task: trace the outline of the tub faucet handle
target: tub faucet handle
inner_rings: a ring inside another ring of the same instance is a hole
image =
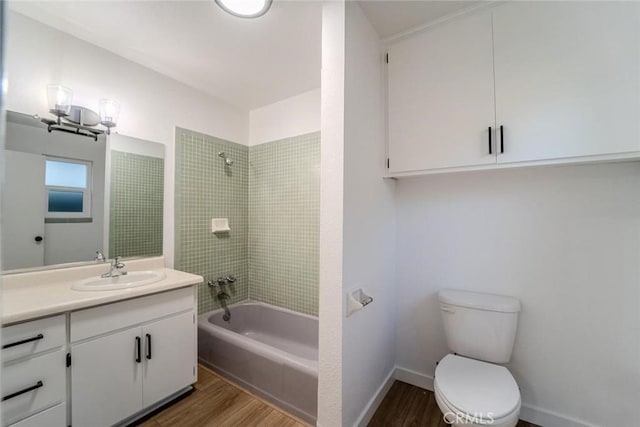
[[[224,280],[228,283],[235,283],[237,279],[234,276],[230,275],[229,275],[224,278]]]

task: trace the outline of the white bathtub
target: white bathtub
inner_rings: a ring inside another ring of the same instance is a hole
[[[249,301],[229,306],[231,317],[229,323],[223,320],[224,309],[220,309],[200,315],[198,319],[198,342],[199,362],[298,417],[314,425],[316,420],[317,412],[318,342],[318,318],[310,316],[262,303]]]

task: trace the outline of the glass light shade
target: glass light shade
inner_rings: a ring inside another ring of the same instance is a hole
[[[49,111],[56,116],[65,116],[69,114],[71,108],[73,91],[69,88],[59,85],[47,85],[47,96]]]
[[[220,7],[227,12],[235,16],[246,18],[255,18],[263,15],[268,11],[272,4],[272,0],[215,0]]]
[[[99,110],[100,120],[101,124],[108,128],[115,127],[117,122],[120,110],[120,105],[117,101],[108,99],[100,100]]]

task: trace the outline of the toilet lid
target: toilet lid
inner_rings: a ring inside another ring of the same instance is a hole
[[[435,384],[442,396],[459,412],[471,415],[486,417],[490,416],[494,419],[505,417],[514,411],[520,403],[520,395],[518,387],[513,377],[505,367],[455,355],[447,355],[438,363],[435,374]]]

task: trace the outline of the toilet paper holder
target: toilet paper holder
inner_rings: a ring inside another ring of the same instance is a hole
[[[355,291],[347,294],[347,318],[356,312],[361,310],[368,305],[373,302],[373,297],[367,294],[361,289],[358,289]]]

